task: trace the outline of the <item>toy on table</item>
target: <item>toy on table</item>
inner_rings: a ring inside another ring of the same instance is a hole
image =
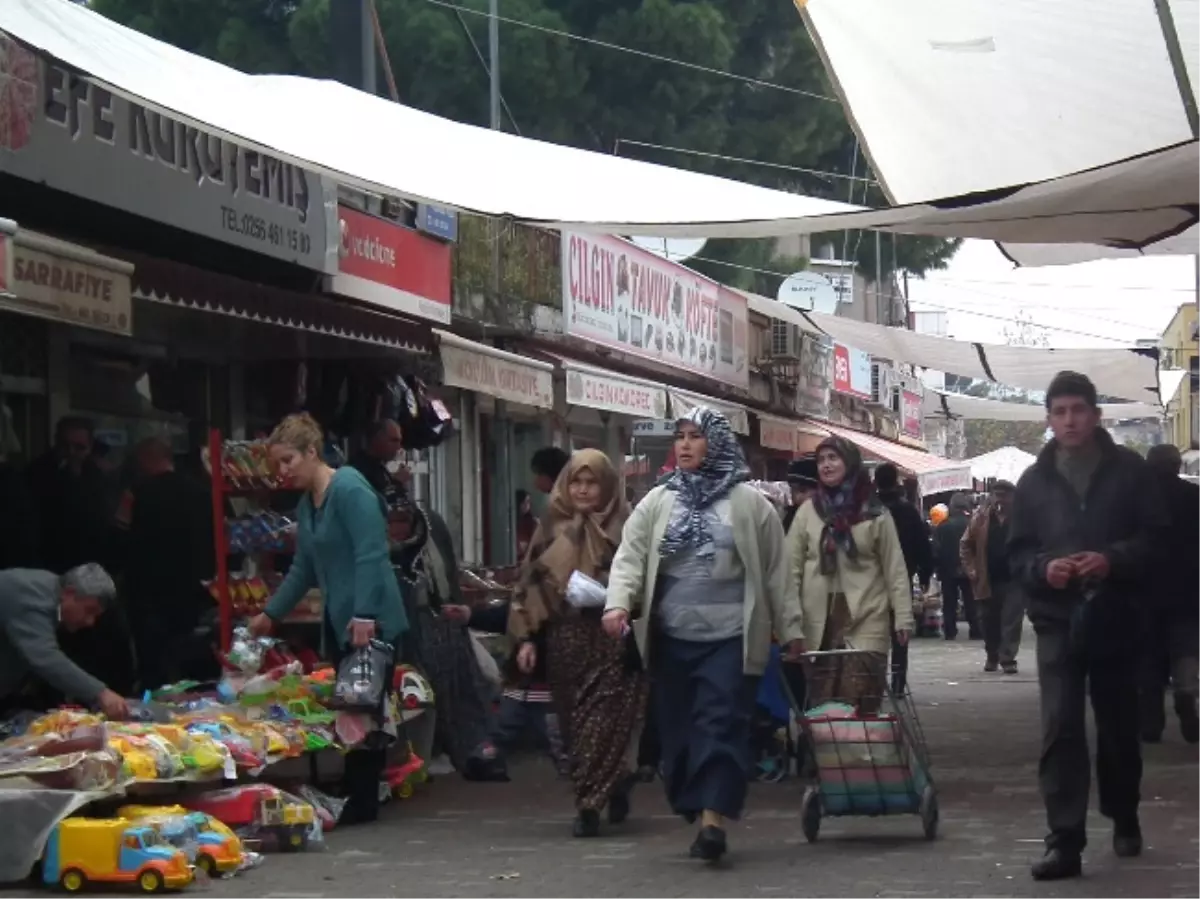
[[[202,812],[189,810],[180,805],[166,806],[126,805],[118,809],[118,817],[154,825],[164,822],[160,831],[165,836],[173,821],[184,820],[193,830],[192,836],[196,844],[194,864],[210,876],[236,872],[242,867],[246,859],[242,844],[235,832],[211,816]]]
[[[136,884],[142,892],[152,893],[167,889],[181,889],[192,882],[193,874],[184,853],[164,842],[154,828],[119,819],[66,818],[51,831],[43,857],[42,878],[47,885],[58,885],[68,892],[80,892],[90,883]]]
[[[287,802],[280,789],[264,784],[249,784],[199,795],[186,801],[189,809],[206,813],[232,828],[252,828],[257,832],[273,837],[282,851],[299,851],[306,848],[315,819],[314,808],[306,803]]]
[[[333,723],[335,718],[334,714],[312,700],[302,699],[293,699],[288,702],[285,709],[289,716],[305,724],[326,725]]]

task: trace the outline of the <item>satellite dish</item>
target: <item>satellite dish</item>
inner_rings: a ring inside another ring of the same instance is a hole
[[[833,285],[824,275],[810,271],[801,271],[791,275],[782,282],[777,292],[777,300],[790,307],[806,312],[810,311],[825,314],[835,314],[838,306],[838,297]]]
[[[673,262],[682,262],[698,254],[704,247],[706,243],[706,238],[670,238],[639,236],[633,236],[628,239],[640,248],[652,254]]]

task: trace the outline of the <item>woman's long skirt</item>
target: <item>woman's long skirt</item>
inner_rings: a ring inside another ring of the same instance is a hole
[[[630,666],[624,643],[607,636],[596,618],[573,617],[550,623],[546,635],[548,679],[569,755],[577,810],[602,810],[614,793],[633,784],[630,762],[631,744],[644,713],[648,688],[645,676]]]
[[[712,642],[683,641],[660,633],[655,636],[652,660],[665,785],[672,810],[693,822],[705,809],[736,820],[743,811],[752,764],[750,745],[751,724],[760,678],[743,674],[743,641],[741,637]]]
[[[473,776],[476,769],[494,764],[496,752],[490,741],[491,721],[488,696],[489,688],[479,668],[467,630],[460,625],[441,617],[428,608],[417,609],[415,622],[417,663],[428,678],[434,691],[438,739],[458,772]]]
[[[861,714],[876,714],[881,707],[887,683],[887,653],[867,652],[853,655],[818,657],[807,675],[809,683],[809,708],[826,702],[835,701],[855,706]],[[848,648],[847,634],[852,620],[845,596],[841,593],[830,595],[828,616],[819,649],[824,651]]]

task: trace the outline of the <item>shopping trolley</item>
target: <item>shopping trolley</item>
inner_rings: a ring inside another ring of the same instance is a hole
[[[803,657],[806,696],[801,706],[784,678],[784,689],[800,726],[807,769],[815,773],[815,783],[806,788],[801,803],[802,831],[809,842],[817,841],[822,817],[914,814],[920,816],[926,840],[936,839],[939,820],[937,794],[931,774],[928,750],[909,687],[892,692],[885,666],[879,666],[877,654],[851,648],[806,653]]]

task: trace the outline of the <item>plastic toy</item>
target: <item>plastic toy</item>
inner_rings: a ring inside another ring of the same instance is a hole
[[[287,703],[286,710],[289,715],[305,724],[326,725],[333,723],[336,716],[312,700],[304,699],[293,699]]]
[[[142,892],[152,893],[167,889],[181,889],[192,882],[193,874],[184,853],[164,842],[153,828],[132,823],[124,819],[66,818],[53,829],[47,842],[42,869],[43,881],[49,885],[57,884],[70,893],[82,891],[90,883],[136,884]]]
[[[118,809],[118,816],[133,821],[144,822],[157,826],[159,822],[186,821],[193,831],[189,835],[196,843],[194,864],[210,876],[234,872],[242,867],[245,857],[241,841],[231,829],[205,813],[189,810],[180,805],[162,806],[127,805]],[[169,823],[165,823],[159,830],[168,840]]]
[[[408,758],[403,764],[389,768],[384,773],[384,777],[392,794],[399,799],[406,799],[411,798],[415,790],[415,786],[427,782],[429,778],[426,764],[415,752],[410,742]]]
[[[274,835],[283,851],[299,851],[306,848],[310,831],[315,819],[313,808],[308,804],[286,802],[280,790],[265,784],[248,784],[241,786],[200,795],[189,800],[187,806],[194,811],[204,812],[232,828],[250,827]]]

